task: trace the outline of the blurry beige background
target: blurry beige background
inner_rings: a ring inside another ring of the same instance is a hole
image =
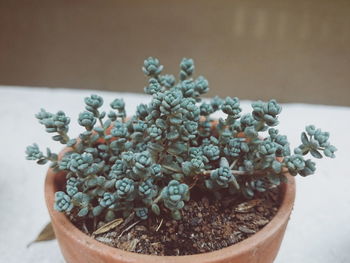
[[[274,97],[283,102],[300,102],[345,105],[350,106],[350,1],[331,0],[291,1],[260,1],[187,0],[169,1],[162,0],[124,1],[64,1],[0,1],[0,85],[16,85],[95,89],[141,92],[146,81],[141,71],[143,59],[148,56],[158,56],[168,73],[178,72],[178,63],[183,56],[195,58],[198,74],[202,74],[208,78],[211,85],[210,95],[237,96],[243,99],[266,99]]]

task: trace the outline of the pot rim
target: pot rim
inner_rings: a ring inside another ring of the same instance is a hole
[[[282,185],[282,191],[281,204],[276,214],[269,223],[255,234],[233,245],[215,251],[191,255],[173,256],[161,256],[135,253],[126,251],[106,245],[85,234],[71,223],[67,217],[62,213],[53,209],[54,199],[54,194],[57,190],[56,182],[59,177],[63,176],[64,172],[55,173],[53,169],[49,168],[45,182],[45,198],[47,207],[53,224],[56,228],[55,231],[63,231],[63,233],[82,245],[87,246],[92,250],[99,254],[110,255],[117,262],[123,260],[123,262],[143,262],[148,263],[173,262],[180,263],[197,261],[202,263],[215,261],[220,262],[229,257],[234,257],[239,254],[247,252],[259,246],[267,239],[280,229],[285,222],[289,219],[294,204],[296,188],[295,183],[295,178],[288,174],[287,176],[288,182]]]

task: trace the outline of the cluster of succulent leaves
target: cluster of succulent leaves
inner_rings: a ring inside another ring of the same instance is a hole
[[[235,97],[223,99],[217,97],[202,103],[201,96],[209,91],[208,82],[203,76],[193,78],[194,66],[193,60],[184,58],[180,64],[179,81],[172,75],[162,74],[163,67],[156,58],[150,57],[144,61],[143,73],[150,78],[144,91],[151,96],[151,103],[138,105],[134,116],[126,119],[125,104],[122,99],[115,99],[110,105],[111,109],[108,113],[101,110],[103,99],[95,94],[85,98],[86,110],[79,114],[78,122],[84,129],[77,139],[71,139],[68,135],[70,119],[61,110],[55,114],[41,110],[36,116],[40,123],[45,126],[47,132],[53,134],[52,139],[71,148],[60,158],[49,150],[44,154],[36,144],[27,147],[27,159],[36,160],[38,164],[44,164],[49,161],[53,170],[66,172],[66,187],[55,194],[55,210],[85,218],[98,218],[107,222],[121,216],[126,217],[134,212],[140,219],[146,219],[151,212],[157,215],[170,213],[174,219],[181,219],[181,210],[189,199],[191,188],[197,187],[220,198],[224,195],[241,195],[247,198],[253,198],[254,194],[265,191],[272,185],[277,185],[286,180],[286,172],[295,175],[307,176],[315,173],[315,163],[304,156],[309,153],[316,158],[322,158],[322,154],[333,159],[336,148],[328,142],[329,134],[311,125],[301,135],[302,144],[291,152],[287,137],[274,128],[278,123],[278,115],[281,111],[281,107],[274,99],[267,102],[259,101],[252,103],[252,112],[241,115],[240,100]],[[225,117],[214,122],[211,116],[216,111],[222,111]],[[263,140],[261,134],[266,134]]]

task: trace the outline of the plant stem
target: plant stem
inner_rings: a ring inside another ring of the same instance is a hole
[[[232,170],[233,168],[236,164],[238,160],[239,159],[237,159],[233,161],[229,168]]]
[[[247,175],[262,175],[266,174],[266,171],[261,170],[250,172],[246,171],[232,170],[231,169],[232,174],[237,175],[242,175],[240,176]],[[213,170],[208,170],[203,172],[204,175],[210,175]],[[288,173],[288,170],[281,172],[284,174]]]
[[[155,204],[160,201],[162,197],[161,198],[161,194],[159,194],[159,196],[152,202]]]
[[[98,118],[99,122],[101,126],[101,128],[105,129],[104,128],[103,126],[104,126],[103,122],[101,118]]]
[[[62,136],[66,144],[68,142],[70,138],[69,137],[65,131],[58,131],[58,134]]]

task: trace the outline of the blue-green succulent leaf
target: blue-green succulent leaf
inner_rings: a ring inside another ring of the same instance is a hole
[[[154,213],[159,216],[160,214],[160,209],[158,205],[156,204],[152,204],[151,208],[153,212]]]
[[[318,159],[319,159],[323,158],[322,154],[318,151],[314,149],[311,149],[310,152],[312,156]]]
[[[89,210],[88,207],[82,207],[84,208],[80,209],[77,215],[80,217],[84,217],[88,214]]]

